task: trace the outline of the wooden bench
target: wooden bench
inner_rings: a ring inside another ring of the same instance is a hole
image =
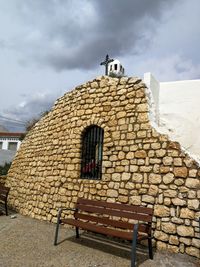
[[[2,203],[6,206],[5,207],[6,216],[8,216],[7,201],[8,195],[10,188],[6,187],[2,184],[0,182],[0,203]]]
[[[150,259],[153,259],[151,228],[153,209],[141,206],[131,205],[116,203],[110,203],[103,201],[90,200],[79,198],[74,209],[59,209],[57,220],[56,232],[55,233],[54,245],[57,245],[59,226],[61,224],[68,224],[76,227],[76,238],[79,238],[79,228],[89,231],[99,233],[104,235],[109,236],[120,238],[126,240],[132,241],[131,262],[131,267],[135,267],[136,255],[136,246],[137,242],[144,239],[148,240],[149,255]],[[62,219],[61,215],[64,210],[69,210],[74,211],[74,218],[66,218]],[[135,224],[133,221],[136,220]]]

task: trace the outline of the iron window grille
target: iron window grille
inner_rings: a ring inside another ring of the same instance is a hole
[[[81,178],[86,179],[101,179],[102,173],[102,163],[103,147],[103,143],[104,131],[101,127],[94,125],[87,127],[84,131],[82,137],[82,150],[81,171]]]

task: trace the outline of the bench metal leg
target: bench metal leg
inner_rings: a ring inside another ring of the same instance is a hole
[[[149,256],[149,258],[153,260],[153,253],[152,242],[152,238],[149,237],[148,240]]]
[[[79,229],[80,228],[76,227],[76,238],[79,238]]]
[[[54,245],[56,246],[57,245],[58,235],[59,227],[60,223],[60,219],[62,210],[60,209],[59,209],[57,217],[56,231],[55,234]]]
[[[133,235],[132,244],[131,259],[131,267],[135,267],[136,265],[135,266],[136,262],[136,248],[137,242],[138,228],[138,224],[135,224],[134,226]]]

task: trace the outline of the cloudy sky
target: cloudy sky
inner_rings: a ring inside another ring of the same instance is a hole
[[[55,100],[57,98],[77,85],[104,73],[103,67],[99,65],[107,53],[113,58],[118,58],[124,66],[128,76],[137,76],[142,77],[145,72],[152,72],[159,81],[168,81],[185,79],[200,79],[200,15],[200,0],[83,0],[0,0],[0,123],[12,130],[22,130],[19,121],[24,122],[50,108]],[[6,119],[12,119],[12,123]]]

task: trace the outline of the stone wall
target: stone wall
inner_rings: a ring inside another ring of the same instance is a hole
[[[199,257],[199,237],[198,219],[200,215],[199,209],[200,189],[200,170],[197,163],[182,151],[178,143],[170,141],[167,136],[161,134],[151,127],[148,115],[148,100],[144,83],[139,78],[115,78],[101,77],[76,88],[59,99],[49,113],[36,124],[26,137],[21,146],[10,169],[7,179],[7,185],[11,187],[9,203],[21,213],[35,218],[55,222],[58,208],[63,207],[73,207],[78,197],[147,206],[154,208],[153,228],[157,248],[167,249],[174,252],[180,252]],[[101,180],[86,180],[80,179],[81,136],[84,129],[90,125],[98,125],[104,129],[103,163],[103,172]]]

